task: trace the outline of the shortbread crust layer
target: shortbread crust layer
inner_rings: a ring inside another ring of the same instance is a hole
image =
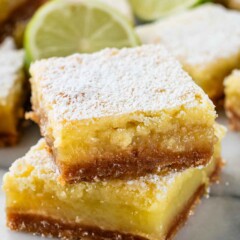
[[[17,145],[15,144],[18,142],[19,138],[19,134],[13,134],[15,135],[7,133],[6,134],[2,133],[0,133],[0,147],[11,146]]]
[[[61,177],[64,182],[73,183],[77,183],[83,181],[91,181],[113,179],[134,179],[141,176],[152,173],[160,173],[163,175],[170,172],[181,171],[193,167],[203,166],[207,165],[211,158],[212,154],[213,153],[195,152],[174,155],[170,153],[164,153],[164,151],[157,152],[150,149],[149,150],[142,152],[140,157],[137,151],[118,153],[118,155],[114,157],[109,158],[109,160],[106,159],[98,161],[98,158],[94,163],[83,165],[84,164],[66,166],[65,164],[58,163],[59,168],[61,173]]]
[[[226,114],[229,120],[229,122],[231,129],[236,131],[240,131],[240,115],[233,110],[235,108],[233,107],[229,107],[231,106],[225,108]]]

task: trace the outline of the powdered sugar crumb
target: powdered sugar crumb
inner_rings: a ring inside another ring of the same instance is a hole
[[[168,53],[164,47],[160,46],[149,45],[130,49],[106,49],[94,54],[77,54],[64,58],[53,58],[46,60],[39,61],[32,65],[30,70],[32,77],[31,81],[34,95],[37,95],[41,109],[47,112],[48,116],[58,120],[77,120],[116,115],[140,111],[153,111],[167,110],[178,107],[192,108],[197,106],[200,108],[212,103],[202,91],[182,69],[179,63]]]
[[[223,58],[229,58],[238,54],[240,54],[240,13],[232,10],[228,10],[221,6],[216,4],[206,4],[202,6],[192,10],[187,11],[183,13],[152,24],[137,27],[137,31],[144,44],[145,43],[160,43],[164,45],[177,57],[186,64],[193,65],[201,65],[203,67],[213,61]]]
[[[0,97],[0,101],[2,104],[6,104],[6,99],[8,96],[17,79],[18,79],[18,75],[22,69],[24,64],[24,54],[23,50],[16,50],[15,47],[13,40],[11,38],[7,38],[0,47]]]

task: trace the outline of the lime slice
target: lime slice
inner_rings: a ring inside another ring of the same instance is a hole
[[[26,52],[28,63],[37,59],[47,58],[55,56],[66,56],[77,52],[84,53],[91,53],[107,47],[114,47],[118,48],[127,47],[131,47],[139,45],[139,40],[132,26],[126,17],[114,9],[96,0],[58,0],[49,2],[39,9],[30,22],[25,33],[24,45]]]
[[[132,6],[134,12],[139,19],[146,21],[150,21],[155,20],[162,17],[179,12],[196,5],[205,0],[129,0]]]
[[[134,22],[134,18],[131,6],[128,0],[100,0],[100,1],[117,10],[127,17],[133,24]]]

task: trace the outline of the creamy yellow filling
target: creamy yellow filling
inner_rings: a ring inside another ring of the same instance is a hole
[[[50,127],[46,129],[47,136],[52,140],[57,156],[58,161],[71,164],[95,161],[97,157],[113,156],[123,152],[130,152],[134,149],[152,149],[155,151],[170,153],[180,153],[196,151],[207,153],[211,152],[211,147],[215,141],[213,125],[213,119],[207,114],[201,114],[201,110],[189,110],[184,109],[170,113],[161,112],[157,114],[145,113],[138,113],[108,118],[99,119],[91,121],[73,122],[65,122],[61,125],[57,126],[49,121],[48,126],[54,126],[54,130]]]
[[[226,98],[225,99],[225,103],[227,108],[231,108],[234,112],[240,116],[240,70],[236,71],[234,71],[230,76],[226,78],[225,83],[225,94]]]
[[[203,170],[194,169],[186,171],[182,174],[177,174],[168,180],[172,183],[165,182],[163,187],[155,193],[150,191],[141,193],[141,200],[134,199],[138,202],[138,206],[128,203],[129,196],[124,193],[124,189],[118,188],[119,193],[125,196],[121,198],[121,202],[114,202],[114,198],[109,197],[108,201],[99,199],[98,194],[105,194],[109,196],[116,193],[109,188],[104,189],[98,188],[91,192],[91,195],[85,192],[79,199],[78,193],[74,194],[62,189],[58,192],[55,192],[56,188],[53,183],[44,183],[35,179],[35,188],[33,191],[31,188],[18,192],[19,190],[15,183],[8,179],[5,188],[7,191],[7,209],[12,212],[21,213],[27,213],[48,216],[65,222],[82,224],[92,226],[100,227],[104,229],[134,234],[146,237],[155,240],[164,239],[176,217],[182,212],[193,195],[202,184],[208,184],[208,178]],[[142,199],[145,198],[150,203],[148,204]],[[78,191],[76,188],[71,191]],[[146,203],[141,204],[142,200]]]
[[[183,65],[184,70],[188,72],[189,74],[193,79],[208,95],[212,100],[216,100],[222,97],[223,95],[223,82],[225,77],[230,74],[232,70],[238,67],[239,67],[240,61],[240,53],[236,53],[238,54],[233,55],[228,58],[219,58],[212,62],[205,65],[206,66],[198,65],[192,65],[185,62],[184,59],[179,59],[180,61]]]
[[[24,113],[23,112],[23,104],[25,100],[26,92],[25,94],[26,89],[24,89],[25,85],[25,81],[23,72],[21,70],[17,75],[14,84],[10,90],[8,95],[6,98],[2,99],[0,97],[0,134],[9,134],[16,135],[18,131],[17,132],[19,118],[22,118]]]

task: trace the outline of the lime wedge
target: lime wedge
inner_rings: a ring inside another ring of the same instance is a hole
[[[24,46],[26,50],[28,63],[37,59],[47,58],[55,56],[66,56],[77,52],[84,53],[91,53],[107,47],[114,47],[118,48],[127,47],[131,47],[139,45],[139,40],[129,20],[116,10],[96,0],[58,0],[54,1],[51,1],[39,9],[28,25],[25,33]]]
[[[128,0],[100,0],[101,2],[106,4],[117,10],[127,17],[133,24],[134,22],[134,18],[131,6]]]
[[[155,20],[162,17],[179,12],[196,5],[205,0],[129,0],[129,1],[132,6],[134,12],[139,19],[145,21],[150,21]]]

